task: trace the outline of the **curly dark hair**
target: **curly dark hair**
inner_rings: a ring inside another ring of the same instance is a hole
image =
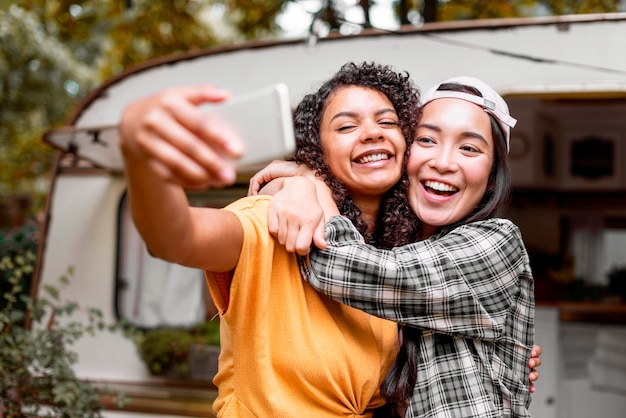
[[[305,164],[321,176],[332,191],[340,213],[349,218],[368,242],[378,247],[387,249],[410,242],[415,239],[418,223],[416,217],[408,204],[406,193],[409,181],[404,166],[400,181],[383,196],[374,233],[369,232],[365,221],[361,216],[361,210],[356,206],[347,189],[331,172],[324,158],[320,137],[320,124],[330,96],[337,89],[348,86],[360,86],[381,92],[390,100],[399,118],[399,124],[407,144],[407,149],[404,157],[405,163],[415,132],[420,113],[418,105],[419,99],[419,91],[406,72],[395,71],[389,66],[366,62],[359,64],[351,62],[345,64],[327,81],[323,83],[317,92],[306,95],[296,108],[294,116],[297,151],[295,155],[296,162]]]

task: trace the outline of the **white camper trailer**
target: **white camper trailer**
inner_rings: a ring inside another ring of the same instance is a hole
[[[137,235],[125,207],[125,182],[115,127],[125,106],[132,100],[168,87],[209,82],[238,94],[276,83],[287,84],[293,104],[348,61],[377,61],[408,72],[423,89],[450,76],[462,74],[480,77],[505,96],[518,123],[511,140],[511,159],[514,185],[519,196],[509,215],[520,225],[528,247],[543,253],[562,253],[566,237],[578,230],[565,229],[563,219],[607,220],[622,228],[626,227],[626,70],[626,14],[607,14],[426,24],[420,28],[403,28],[395,33],[368,31],[352,36],[253,43],[235,47],[204,50],[156,60],[112,78],[90,94],[76,110],[66,127],[46,132],[45,140],[60,150],[51,187],[34,286],[55,282],[71,265],[76,271],[65,296],[86,306],[101,309],[110,322],[122,318],[141,327],[188,325],[205,318],[210,307],[205,298],[202,273],[150,258]],[[565,322],[566,306],[556,301],[542,303],[538,296],[537,341],[543,348],[541,375],[531,408],[535,417],[622,416],[626,400],[625,380],[596,377],[575,361],[568,363],[567,354],[574,352],[591,361],[596,352],[590,345],[604,331],[614,338],[613,329],[602,323],[586,324],[584,316]],[[216,390],[209,381],[183,381],[151,376],[132,343],[119,335],[106,333],[81,341],[76,348],[81,359],[76,369],[81,377],[123,390],[131,400],[121,411],[109,404],[107,417],[212,416],[211,404]],[[202,194],[202,204],[223,205],[245,194],[248,177],[242,173],[239,184],[229,189]],[[596,262],[578,266],[590,283],[601,285],[605,279]],[[586,247],[582,250],[606,258],[600,247]],[[575,335],[585,335],[586,343],[577,341]],[[619,304],[608,312],[624,312]],[[602,361],[598,361],[592,369],[601,370]],[[591,302],[587,309],[597,313]]]

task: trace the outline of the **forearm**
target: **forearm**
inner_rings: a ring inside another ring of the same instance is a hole
[[[503,264],[510,255],[512,260],[520,259],[519,254],[502,254],[501,249],[515,251],[514,238],[508,238],[506,233],[480,237],[474,241],[465,241],[464,236],[449,234],[434,242],[416,243],[389,251],[380,250],[366,244],[356,230],[342,217],[327,226],[328,248],[324,251],[315,251],[311,256],[312,265],[308,280],[318,290],[337,300],[378,316],[406,324],[448,333],[462,334],[483,339],[497,338],[502,332],[508,309],[519,292],[518,268]],[[489,266],[499,266],[501,274]]]
[[[153,256],[172,262],[208,271],[230,271],[237,265],[243,238],[243,231],[240,223],[233,213],[220,209],[190,206],[184,189],[177,184],[159,179],[158,172],[150,167],[150,163],[138,161],[127,171],[129,204],[135,225],[146,243],[148,249]]]
[[[258,192],[259,195],[268,195],[273,196],[280,192],[284,187],[285,178],[280,177],[271,180],[263,185]]]
[[[316,187],[316,193],[318,202],[324,213],[326,223],[331,217],[336,215],[340,215],[337,205],[333,197],[332,192],[321,179],[317,179],[314,183]]]
[[[191,237],[192,227],[190,211],[186,194],[181,186],[164,180],[155,163],[136,155],[125,153],[127,186],[129,205],[134,223],[145,242],[150,253],[156,257],[173,262],[180,262],[181,254],[185,253],[185,239]]]

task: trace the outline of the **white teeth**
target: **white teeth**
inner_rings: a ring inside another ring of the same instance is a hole
[[[366,156],[360,159],[359,158],[359,163],[365,163],[374,162],[382,160],[386,160],[390,158],[388,154],[384,153],[380,153],[378,154],[374,154]]]
[[[429,180],[424,183],[426,187],[431,188],[437,191],[444,192],[454,192],[458,190],[457,188],[447,184]]]

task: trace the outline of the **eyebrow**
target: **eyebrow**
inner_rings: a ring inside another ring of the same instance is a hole
[[[480,134],[476,132],[470,131],[464,131],[462,134],[463,137],[467,137],[474,138],[478,139],[482,141],[487,145],[489,144],[486,138],[484,137]],[[419,123],[417,127],[418,128],[425,128],[440,133],[442,132],[442,130],[439,126],[426,123]]]
[[[352,117],[356,117],[357,113],[356,112],[348,111],[343,111],[336,114],[331,118],[331,122],[336,119],[343,116]],[[392,113],[397,116],[396,111],[392,108],[383,108],[376,111],[375,114],[377,116],[387,113]]]

